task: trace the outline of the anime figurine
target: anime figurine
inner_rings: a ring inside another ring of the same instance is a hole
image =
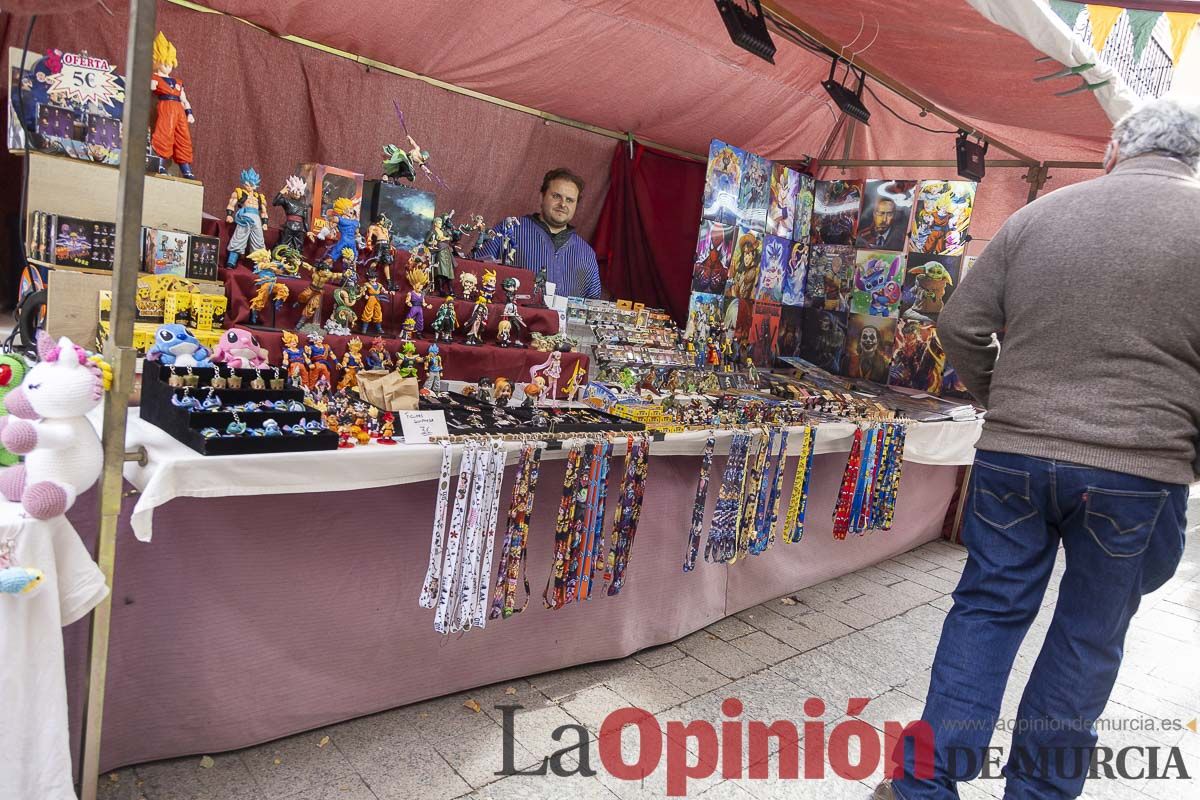
[[[565,388],[566,399],[572,401],[577,401],[584,390],[587,380],[587,370],[583,367],[583,363],[580,359],[575,362],[574,368]]]
[[[459,278],[462,290],[461,295],[464,300],[470,301],[477,290],[478,284],[478,277],[473,273],[463,273]]]
[[[228,330],[220,337],[212,355],[212,362],[221,363],[233,369],[259,368],[268,366],[268,352],[251,332],[240,328],[233,328]]]
[[[540,377],[546,381],[548,398],[552,400],[556,398],[558,382],[561,376],[562,368],[561,362],[562,353],[556,350],[550,353],[545,362],[530,368],[530,376],[531,382]]]
[[[501,287],[505,294],[505,302],[510,303],[514,302],[514,298],[521,285],[520,280],[514,277],[508,277],[502,282]]]
[[[498,324],[496,339],[498,346],[506,348],[510,346],[512,326],[511,322],[503,318]]]
[[[272,201],[272,205],[281,207],[285,214],[285,221],[281,231],[279,242],[299,252],[302,251],[306,230],[305,220],[309,209],[309,205],[303,202],[306,194],[305,180],[296,174],[288,177],[284,185]]]
[[[195,123],[194,113],[181,83],[169,75],[178,64],[176,49],[160,30],[152,43],[153,73],[151,83],[151,91],[157,103],[150,143],[153,150],[163,161],[158,170],[159,174],[167,174],[166,162],[174,161],[179,167],[183,178],[196,179],[192,169],[193,151],[189,123]]]
[[[431,229],[427,235],[424,244],[433,256],[433,276],[437,293],[446,297],[450,292],[455,276],[456,264],[453,249],[452,224],[453,210],[434,218]]]
[[[362,355],[362,342],[356,335],[348,341],[346,350],[339,364],[342,371],[342,377],[336,388],[340,390],[357,387],[357,371],[364,367],[364,359]]]
[[[472,259],[487,229],[486,223],[481,215],[476,214],[471,216],[467,224],[459,226],[455,231],[453,236],[455,255],[460,258],[466,257],[459,246],[461,239],[473,233],[477,234],[476,245],[472,249]]]
[[[500,259],[499,263],[506,266],[516,266],[517,252],[513,242],[516,228],[521,224],[518,218],[510,216],[504,219],[500,227],[501,235]]]
[[[301,267],[309,266],[303,260],[301,252],[287,245],[280,244],[271,251],[271,257],[275,262],[284,277],[293,278],[299,278]]]
[[[288,381],[295,387],[299,388],[309,385],[308,369],[306,364],[304,349],[300,346],[298,333],[290,331],[282,331],[282,361]]]
[[[334,360],[333,353],[324,343],[324,336],[319,330],[306,335],[307,342],[303,350],[304,363],[308,372],[308,387],[314,390],[323,378],[327,388],[332,380],[330,368]]]
[[[298,325],[299,329],[310,326],[319,327],[321,323],[320,314],[323,296],[323,288],[334,275],[332,268],[332,260],[327,257],[317,266],[311,267],[310,285],[300,292],[293,305],[303,307]]]
[[[289,295],[289,288],[280,281],[279,266],[273,261],[269,252],[261,248],[250,253],[248,257],[254,264],[253,271],[257,290],[255,295],[250,301],[249,325],[260,325],[260,312],[264,310],[268,299],[274,300],[273,307],[277,311]]]
[[[476,346],[481,344],[485,330],[489,312],[489,307],[482,295],[477,297],[470,316],[463,327],[467,330],[465,344]]]
[[[408,136],[408,141],[411,147],[407,151],[398,145],[390,144],[383,145],[383,159],[382,168],[383,178],[386,182],[398,184],[402,180],[415,182],[417,168],[432,176],[426,165],[429,155],[428,151],[424,150],[414,141],[412,137]]]
[[[947,287],[953,286],[953,280],[951,275],[944,265],[939,262],[933,261],[909,270],[909,274],[917,276],[917,288],[914,292],[915,300],[912,305],[912,311],[924,314],[938,314],[944,309],[944,299]]]
[[[488,303],[492,302],[494,297],[497,285],[497,277],[495,271],[489,269],[484,271],[479,291]]]
[[[523,348],[527,345],[520,339],[527,326],[520,313],[517,305],[510,299],[505,305],[502,314],[502,321],[509,323],[511,327],[513,342],[515,346]]]
[[[507,378],[500,376],[495,379],[493,389],[493,401],[495,405],[502,408],[507,406],[512,397],[514,389],[512,384]]]
[[[396,356],[396,369],[399,376],[403,378],[409,377],[416,378],[418,371],[418,367],[423,360],[416,350],[415,344],[411,342],[405,342]]]
[[[749,357],[745,359],[745,367],[752,388],[756,388],[759,386],[760,380],[758,371],[753,359]]]
[[[525,396],[522,407],[534,407],[537,398],[545,393],[546,385],[546,379],[539,375],[524,385],[522,390]]]
[[[406,321],[413,321],[414,332],[419,335],[423,332],[425,327],[424,310],[433,307],[425,301],[424,292],[429,282],[429,274],[425,269],[418,267],[414,268],[410,267],[406,275],[411,288],[406,297],[405,301],[408,308]]]
[[[229,242],[227,264],[231,268],[235,266],[239,256],[247,253],[265,249],[264,233],[268,224],[268,206],[266,197],[258,190],[262,179],[253,167],[242,170],[240,177],[241,183],[231,195],[226,210],[226,222],[236,226]]]
[[[536,274],[533,286],[533,293],[534,305],[542,308],[546,307],[544,299],[545,295],[547,279],[547,267],[540,267]]]
[[[391,238],[392,221],[385,214],[379,213],[368,228],[367,237],[367,244],[377,265],[382,267],[388,292],[397,292],[397,287],[393,280],[391,269],[394,262],[394,248]]]
[[[393,359],[387,351],[382,337],[377,337],[372,340],[371,347],[366,354],[365,359],[367,368],[371,370],[380,370],[385,369],[390,370],[393,366]]]
[[[394,438],[394,414],[391,412],[384,412],[380,418],[377,442],[382,445],[393,445],[397,444]]]
[[[333,206],[333,212],[339,237],[332,248],[332,252],[336,254],[335,260],[340,258],[343,270],[354,269],[357,261],[359,224],[358,219],[358,210],[350,198],[340,197],[335,200]]]
[[[449,295],[439,308],[431,326],[434,331],[435,341],[444,341],[449,342],[453,340],[453,333],[458,327],[454,295]]]
[[[366,302],[360,317],[363,333],[375,333],[382,336],[382,307],[378,297],[385,292],[385,288],[379,281],[375,270],[371,267],[366,281],[361,288],[361,294],[366,297]]]
[[[332,208],[325,210],[324,215],[314,220],[313,225],[307,234],[308,240],[326,245],[325,256],[332,258],[333,244],[341,235],[337,225],[337,217]]]
[[[716,340],[710,336],[706,341],[705,350],[705,362],[708,367],[715,369],[719,366],[721,357]]]
[[[441,391],[441,383],[443,371],[443,362],[438,345],[434,342],[428,349],[425,360],[426,376],[425,388],[429,389],[432,392],[436,393]]]
[[[160,326],[155,333],[153,346],[146,352],[146,359],[170,366],[187,367],[212,367],[209,352],[191,332],[183,325],[171,323]]]
[[[399,339],[403,342],[409,342],[414,341],[416,332],[416,321],[411,318],[406,318],[402,324],[401,331]]]
[[[354,310],[354,306],[360,298],[360,294],[357,279],[357,272],[354,268],[343,271],[342,284],[333,291],[333,299],[335,307],[330,319],[326,321],[325,327],[329,332],[344,335],[349,335],[352,327],[357,320],[357,315]]]

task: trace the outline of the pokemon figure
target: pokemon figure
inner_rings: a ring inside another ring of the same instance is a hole
[[[236,226],[229,242],[227,265],[231,268],[237,264],[238,257],[246,253],[265,249],[264,233],[268,224],[268,206],[266,197],[258,190],[262,179],[253,167],[242,170],[240,177],[241,183],[231,195],[226,210],[226,222]]]
[[[244,329],[232,328],[225,332],[220,338],[212,355],[212,361],[224,364],[233,369],[261,368],[268,366],[268,351],[260,345],[253,333]]]
[[[188,367],[212,367],[209,352],[187,328],[179,324],[172,323],[160,326],[155,333],[153,346],[146,352],[146,360],[157,361],[167,366]]]
[[[169,75],[178,64],[176,49],[160,30],[152,43],[153,74],[151,84],[151,91],[157,102],[154,124],[150,140],[152,149],[163,161],[158,170],[159,174],[167,174],[166,164],[171,161],[177,163],[184,178],[195,179],[192,167],[193,151],[189,123],[195,123],[193,111],[181,83]]]

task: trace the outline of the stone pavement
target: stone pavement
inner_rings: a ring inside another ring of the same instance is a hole
[[[880,564],[739,613],[672,644],[643,651],[627,659],[588,665],[503,683],[394,710],[237,752],[141,765],[102,777],[102,800],[415,800],[559,798],[634,799],[667,796],[664,766],[639,781],[622,781],[603,770],[593,736],[588,758],[595,777],[496,776],[502,764],[501,704],[521,704],[515,723],[514,766],[524,770],[578,739],[570,732],[558,743],[550,735],[562,725],[585,725],[594,735],[607,713],[632,705],[656,714],[660,722],[708,720],[720,731],[722,700],[736,696],[746,708],[742,719],[815,721],[802,705],[811,695],[824,699],[827,736],[844,716],[849,695],[872,698],[860,717],[882,731],[884,721],[919,719],[940,628],[966,556],[961,548],[937,541]],[[1195,496],[1189,517],[1192,528],[1182,565],[1173,581],[1145,600],[1128,636],[1125,662],[1104,718],[1192,720],[1200,715],[1200,497]],[[1181,731],[1102,731],[1100,744],[1111,747],[1160,745],[1179,747],[1192,780],[1089,781],[1085,797],[1170,800],[1200,797],[1200,732]],[[753,779],[723,780],[720,775],[688,782],[688,796],[714,800],[805,798],[866,800],[883,766],[863,781]],[[1055,579],[1017,661],[1000,717],[1011,719],[1051,617],[1057,586]],[[963,800],[1001,798],[1004,782],[992,779],[960,787]],[[622,750],[627,763],[637,759],[636,732],[627,728]],[[1144,751],[1129,761],[1132,772],[1147,762]],[[1007,748],[1010,735],[998,732],[991,744]],[[567,769],[575,769],[577,754],[563,759]],[[770,759],[771,775],[777,776],[778,761]]]

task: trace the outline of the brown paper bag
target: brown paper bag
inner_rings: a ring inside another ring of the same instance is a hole
[[[359,371],[357,376],[360,395],[368,402],[384,410],[393,412],[418,409],[419,387],[417,379],[413,377],[401,377],[397,372],[383,370]]]

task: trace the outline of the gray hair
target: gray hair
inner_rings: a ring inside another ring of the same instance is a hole
[[[1115,124],[1111,138],[1119,145],[1119,158],[1125,159],[1148,153],[1162,154],[1184,162],[1194,171],[1200,164],[1200,103],[1189,100],[1163,98],[1143,103],[1129,112]]]

